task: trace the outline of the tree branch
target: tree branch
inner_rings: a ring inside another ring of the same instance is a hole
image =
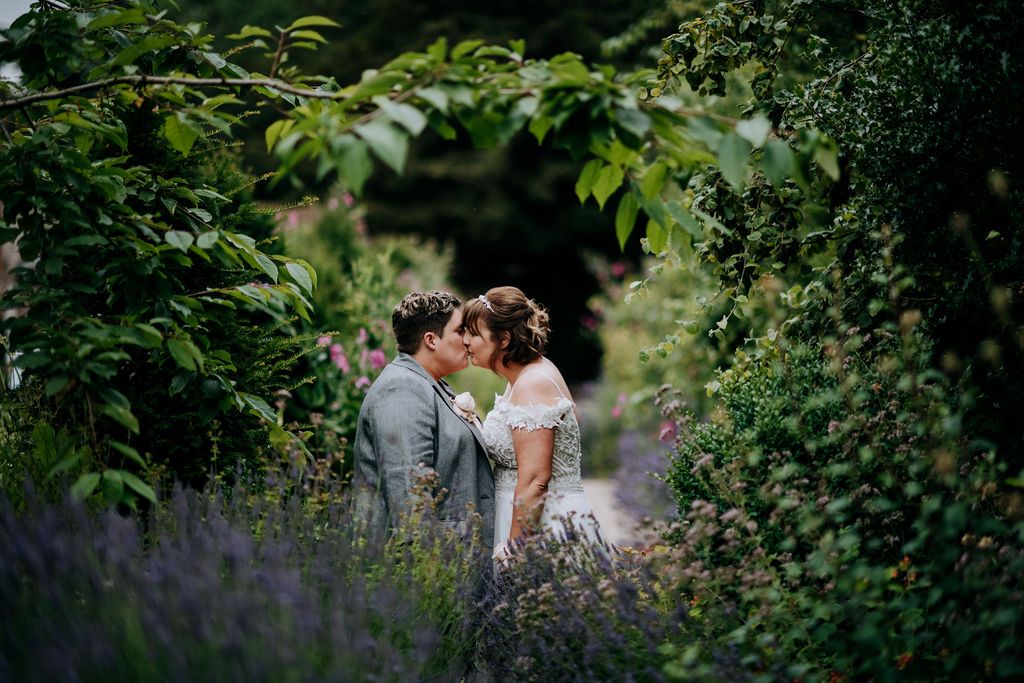
[[[121,76],[51,91],[43,92],[12,99],[0,99],[0,111],[18,108],[39,102],[62,98],[66,96],[99,90],[118,84],[135,84],[139,85],[152,84],[164,85],[179,84],[193,86],[218,86],[263,87],[277,91],[315,99],[338,99],[341,95],[337,93],[300,88],[277,79],[249,79],[203,78],[150,76]]]

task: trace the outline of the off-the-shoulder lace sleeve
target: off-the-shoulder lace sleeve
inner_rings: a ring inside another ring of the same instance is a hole
[[[573,401],[563,397],[549,405],[516,405],[508,404],[507,409],[507,423],[510,429],[525,429],[529,431],[554,428],[560,425],[569,411],[573,409]]]

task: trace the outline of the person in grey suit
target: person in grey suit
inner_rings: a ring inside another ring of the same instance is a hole
[[[409,511],[416,499],[413,489],[424,475],[435,471],[446,494],[437,506],[437,514],[442,523],[460,529],[475,511],[481,516],[481,540],[487,548],[493,544],[494,479],[477,418],[457,408],[453,391],[442,378],[467,366],[467,351],[462,338],[461,300],[448,292],[411,292],[394,308],[392,325],[399,353],[372,385],[360,410],[354,447],[354,477],[358,508],[362,511],[371,532],[385,533],[394,527],[400,515]]]

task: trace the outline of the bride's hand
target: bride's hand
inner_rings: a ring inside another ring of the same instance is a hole
[[[497,546],[492,554],[492,560],[502,567],[508,567],[514,556],[507,540]]]

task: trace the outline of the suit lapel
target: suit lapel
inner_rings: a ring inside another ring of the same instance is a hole
[[[476,424],[467,420],[456,410],[453,400],[437,382],[433,382],[434,389],[442,399],[442,401],[460,421],[468,427],[477,441],[485,453],[487,453],[486,444],[480,431]]]
[[[464,424],[468,427],[485,454],[487,453],[487,448],[481,432],[477,425],[466,420],[456,411],[452,397],[445,391],[446,383],[442,384],[432,378],[414,358],[407,354],[400,352],[397,358],[392,363],[414,372],[430,382],[433,388],[451,412]]]

